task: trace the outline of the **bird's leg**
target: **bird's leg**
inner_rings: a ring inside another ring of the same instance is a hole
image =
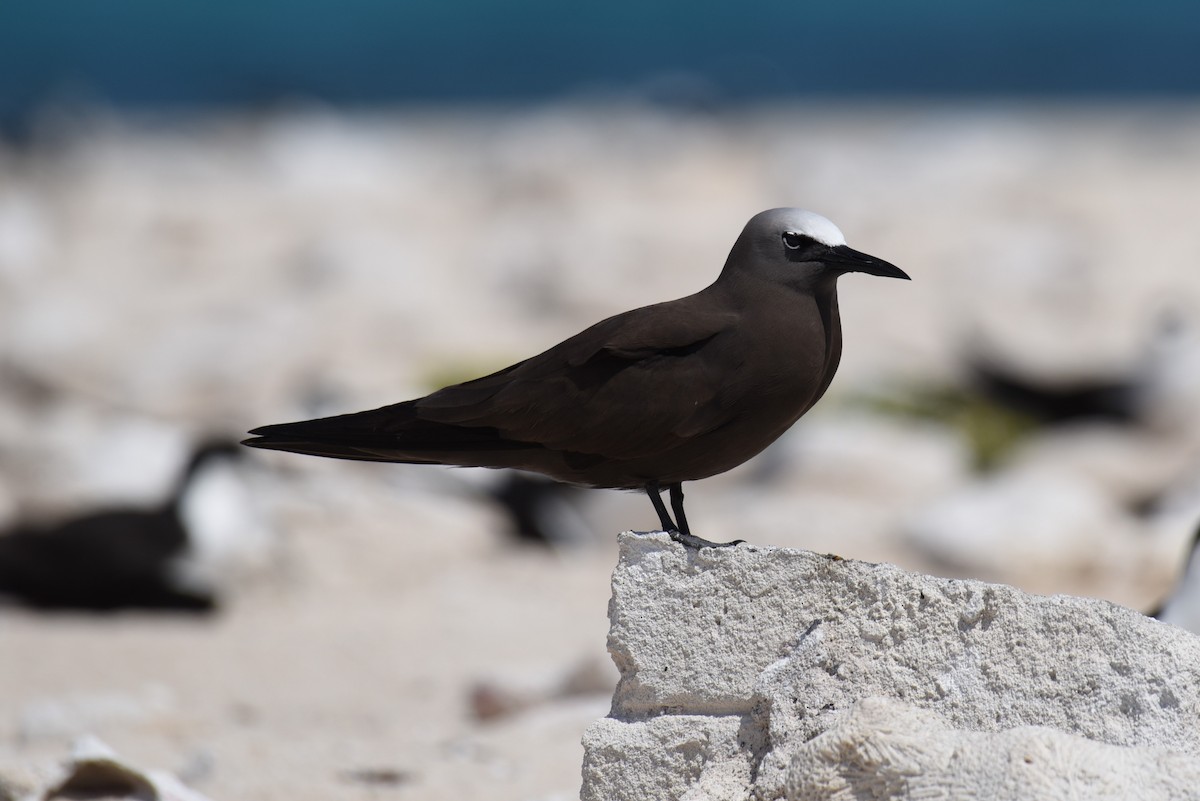
[[[680,533],[686,535],[690,535],[690,530],[687,521],[683,506],[684,496],[681,483],[677,482],[669,485],[669,494],[671,505]]]
[[[681,483],[677,482],[669,485],[669,491],[672,509],[679,526],[679,530],[667,533],[676,541],[688,547],[696,549],[707,547],[715,548],[733,546],[745,541],[737,540],[726,543],[716,543],[703,539],[691,534],[689,528],[683,506],[684,496]]]
[[[658,482],[652,481],[645,484],[645,490],[651,501],[659,518],[663,531],[672,534],[678,533],[678,529],[675,523],[671,518],[661,498],[661,490]]]

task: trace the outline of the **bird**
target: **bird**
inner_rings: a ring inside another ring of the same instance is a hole
[[[538,475],[520,471],[508,471],[507,475],[486,490],[486,494],[506,513],[511,533],[522,542],[549,546],[567,544],[587,537],[587,525],[573,502],[577,488],[548,479]]]
[[[202,612],[215,611],[217,601],[210,589],[188,580],[186,561],[197,545],[195,538],[208,535],[214,508],[219,517],[224,503],[225,485],[241,455],[234,442],[221,439],[199,443],[166,500],[158,506],[102,509],[48,525],[23,521],[0,533],[0,597],[42,610],[113,611],[132,608]]]
[[[610,316],[541,353],[483,377],[442,388],[426,396],[367,411],[254,428],[245,446],[351,460],[519,469],[543,474],[560,482],[588,487],[643,491],[648,495],[664,531],[682,545],[695,549],[739,544],[710,542],[692,534],[685,512],[682,484],[725,472],[760,453],[805,414],[826,392],[841,359],[842,337],[836,290],[837,279],[848,271],[908,280],[910,276],[891,263],[849,247],[839,227],[821,215],[798,208],[775,208],[753,215],[736,240],[715,282],[691,295]],[[673,519],[661,496],[668,491]]]
[[[1200,525],[1198,525],[1189,546],[1187,563],[1173,590],[1157,607],[1146,613],[1146,615],[1195,633],[1200,633]]]
[[[968,366],[971,384],[979,393],[1001,405],[1019,412],[1047,425],[1057,425],[1090,420],[1127,424],[1135,423],[1141,415],[1145,381],[1140,376],[1128,375],[1098,376],[1088,379],[1056,383],[1043,381],[1022,374],[1019,369],[985,357],[971,360]]]

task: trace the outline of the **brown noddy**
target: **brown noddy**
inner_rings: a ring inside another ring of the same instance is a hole
[[[665,531],[691,548],[715,545],[692,535],[684,513],[682,483],[725,472],[758,454],[800,418],[825,393],[839,364],[842,342],[836,291],[837,278],[848,271],[908,279],[897,266],[848,247],[840,230],[825,217],[800,209],[779,207],[753,216],[737,239],[716,282],[693,295],[625,312],[601,321],[544,352],[485,377],[446,387],[426,396],[368,411],[257,428],[248,446],[354,460],[524,469],[561,481],[590,487],[645,490]],[[668,488],[674,521],[659,493]]]

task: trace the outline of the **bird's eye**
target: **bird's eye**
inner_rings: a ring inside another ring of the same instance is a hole
[[[796,250],[801,248],[809,238],[809,237],[799,233],[789,231],[783,233],[782,237],[785,247],[791,250]]]

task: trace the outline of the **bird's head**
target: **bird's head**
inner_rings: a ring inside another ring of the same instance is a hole
[[[812,212],[796,208],[776,208],[759,213],[750,219],[730,254],[723,273],[749,274],[782,284],[802,288],[814,288],[824,284],[831,284],[840,275],[847,272],[862,272],[877,276],[910,279],[905,272],[888,262],[848,247],[843,233],[828,219]]]

